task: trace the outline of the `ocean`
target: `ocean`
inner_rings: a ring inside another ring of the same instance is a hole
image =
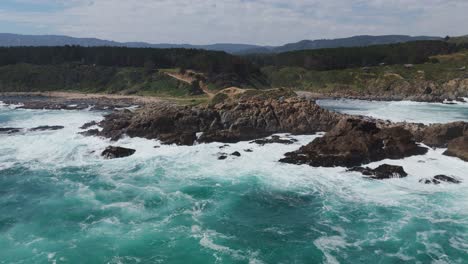
[[[367,179],[355,172],[346,172],[346,168],[317,168],[278,163],[284,153],[295,150],[322,135],[293,136],[299,141],[291,145],[272,144],[263,146],[242,142],[222,148],[225,144],[215,143],[190,146],[163,146],[156,140],[125,138],[116,143],[102,138],[81,136],[79,127],[86,122],[103,119],[104,112],[71,111],[22,110],[9,106],[0,105],[0,127],[32,128],[42,125],[63,125],[63,130],[0,135],[0,263],[322,263],[468,263],[468,163],[442,155],[443,149],[431,149],[427,155],[372,163],[371,168],[385,163],[402,166],[409,174],[408,178],[378,181]],[[461,120],[468,121],[468,106],[402,102],[327,101],[318,102],[329,109],[384,118],[396,121],[406,120],[428,123]],[[106,160],[100,157],[100,152],[110,144],[137,149],[135,155],[124,159]],[[438,174],[452,175],[462,180],[462,184],[424,185],[418,181]],[[230,156],[225,160],[217,160],[220,152],[231,153],[239,150],[241,157]]]

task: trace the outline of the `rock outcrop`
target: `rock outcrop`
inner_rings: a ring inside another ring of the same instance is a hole
[[[132,155],[137,151],[133,149],[123,148],[124,147],[108,146],[100,155],[107,159],[113,159],[127,157]]]
[[[468,122],[452,122],[454,123],[440,124],[434,124],[426,127],[421,131],[416,131],[415,134],[418,140],[429,146],[434,147],[439,147],[444,148],[448,146],[449,142],[464,135],[468,135]]]
[[[403,178],[407,176],[408,175],[401,166],[397,166],[385,164],[375,168],[377,169],[372,169],[368,167],[355,167],[348,170],[348,171],[359,172],[368,177],[373,179],[377,179],[381,180],[382,179],[399,178]]]
[[[445,175],[438,175],[436,176],[435,176],[431,179],[422,179],[419,181],[420,183],[429,184],[435,184],[437,185],[443,183],[443,182],[447,183],[458,184],[462,182],[454,177]]]
[[[116,140],[125,135],[150,139],[159,139],[166,144],[192,145],[196,140],[201,143],[217,142],[230,143],[261,138],[276,133],[310,134],[321,131],[327,131],[336,125],[342,115],[322,109],[312,101],[298,98],[260,99],[253,98],[234,102],[225,102],[214,105],[199,107],[180,106],[171,104],[160,104],[146,107],[135,112],[123,111],[115,112],[107,116],[100,124],[103,129],[99,135]],[[203,132],[197,140],[197,132]]]
[[[427,153],[428,149],[417,145],[411,132],[400,127],[382,128],[378,128],[374,122],[366,121],[361,119],[345,118],[340,121],[338,125],[329,132],[323,137],[317,139],[305,146],[301,147],[298,151],[287,153],[285,158],[279,160],[282,162],[296,164],[307,164],[316,167],[333,167],[338,166],[349,167],[353,167],[368,163],[385,159],[399,159],[415,155],[421,155]]]
[[[60,130],[64,128],[64,126],[40,126],[38,127],[32,128],[29,130],[34,132],[38,131],[51,131]]]
[[[268,144],[275,144],[273,143],[280,144],[287,144],[287,145],[295,143],[298,140],[291,138],[282,138],[279,136],[274,135],[269,138],[264,138],[255,140],[249,143],[254,143],[262,146]]]
[[[457,157],[465,161],[468,161],[468,136],[463,136],[451,141],[448,145],[448,149],[444,152],[444,155],[455,157]]]
[[[98,129],[91,129],[86,131],[80,132],[78,134],[89,137],[90,136],[98,136],[100,132]]]
[[[93,126],[99,125],[97,124],[99,123],[95,121],[91,121],[91,122],[86,123],[79,128],[82,129],[87,129]]]
[[[13,134],[18,133],[23,129],[17,128],[6,127],[4,128],[0,128],[0,134]]]

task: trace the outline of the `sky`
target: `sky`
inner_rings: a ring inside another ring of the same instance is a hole
[[[48,34],[67,35],[77,37],[93,37],[124,42],[133,41],[143,41],[153,43],[179,43],[201,44],[224,43],[242,43],[268,45],[279,45],[306,39],[316,39],[346,37],[357,35],[403,34],[407,35],[456,36],[468,34],[468,0],[0,0],[0,32],[5,33],[32,34]]]

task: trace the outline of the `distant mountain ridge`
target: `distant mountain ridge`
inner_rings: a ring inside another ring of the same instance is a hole
[[[143,42],[120,42],[105,40],[94,38],[79,38],[57,35],[25,35],[6,33],[0,33],[0,47],[34,46],[54,46],[77,45],[86,47],[101,46],[118,46],[136,48],[186,48],[201,49],[217,51],[224,51],[230,53],[237,53],[246,50],[261,47],[256,45],[223,43],[207,45],[174,44],[168,44],[164,43],[158,44],[154,44]]]
[[[0,33],[0,46],[6,47],[23,46],[53,46],[76,45],[88,47],[97,46],[117,46],[139,48],[186,48],[201,49],[219,51],[224,51],[229,53],[238,54],[271,53],[277,53],[300,50],[345,47],[354,47],[376,45],[398,43],[422,40],[441,40],[441,37],[421,36],[393,35],[375,36],[365,35],[346,38],[313,40],[305,40],[280,46],[265,46],[245,44],[220,43],[216,44],[206,45],[176,44],[154,44],[143,42],[120,42],[105,40],[94,38],[78,38],[66,36],[54,35],[24,35],[5,33]]]

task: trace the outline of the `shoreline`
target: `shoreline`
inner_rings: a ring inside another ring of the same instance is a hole
[[[26,98],[31,97],[38,97],[59,98],[73,100],[83,100],[87,99],[92,100],[97,99],[101,99],[126,100],[131,100],[138,101],[146,103],[151,102],[159,102],[164,100],[158,97],[145,96],[129,95],[104,94],[100,93],[91,93],[69,92],[2,92],[0,94],[0,98],[5,97],[22,97]]]
[[[6,100],[11,102],[24,100],[33,101],[36,99],[49,99],[55,102],[73,102],[84,103],[88,102],[92,104],[99,100],[104,100],[109,108],[113,108],[112,103],[120,105],[125,104],[142,105],[158,103],[162,103],[181,102],[193,100],[194,98],[161,97],[140,95],[123,95],[113,94],[93,93],[58,91],[51,92],[0,92],[0,101]],[[402,96],[380,95],[353,95],[337,93],[322,93],[300,90],[292,90],[300,98],[311,100],[336,100],[345,99],[371,101],[390,101],[388,102],[407,101],[433,103],[453,104],[456,102],[464,102],[468,103],[468,98],[458,97],[454,99],[449,99],[448,96],[432,97],[428,97],[423,95],[419,96]]]
[[[190,146],[201,143],[211,143],[215,142],[228,144],[242,141],[263,139],[261,144],[274,143],[288,144],[291,140],[278,138],[264,140],[274,134],[285,133],[296,135],[310,135],[319,132],[326,132],[322,142],[314,141],[294,152],[286,153],[287,157],[279,161],[287,163],[329,167],[345,165],[350,168],[374,161],[388,159],[398,159],[421,154],[428,147],[449,147],[447,155],[455,156],[468,161],[468,153],[463,145],[468,143],[468,122],[456,122],[426,125],[421,123],[407,122],[394,122],[367,116],[346,114],[328,110],[317,104],[315,99],[293,95],[285,91],[276,93],[255,95],[243,98],[235,98],[214,104],[191,106],[183,106],[158,100],[138,101],[136,97],[93,95],[55,93],[45,97],[43,93],[15,93],[16,99],[15,103],[22,103],[18,108],[58,110],[124,110],[110,112],[102,121],[83,124],[81,134],[85,136],[95,136],[108,138],[115,142],[127,136],[133,138],[158,139],[164,144]],[[3,128],[4,133],[10,134],[19,132],[22,128]],[[37,128],[49,130],[55,127],[43,126]],[[420,147],[417,143],[423,143],[426,147]],[[90,128],[97,125],[100,129]],[[7,105],[12,101],[5,101]]]
[[[415,102],[436,103],[451,104],[455,102],[463,102],[468,103],[468,99],[464,97],[456,97],[455,99],[451,99],[447,96],[434,97],[416,96],[400,96],[378,95],[352,95],[333,93],[319,93],[307,91],[295,91],[298,96],[304,98],[308,99],[321,100],[332,100],[349,99],[353,100],[376,101],[386,101],[390,102],[409,101]]]

